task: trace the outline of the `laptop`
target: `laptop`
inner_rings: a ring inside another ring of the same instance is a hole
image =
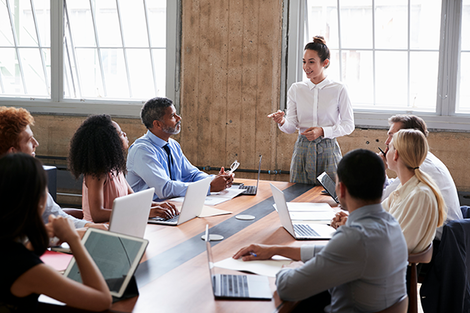
[[[241,275],[219,274],[215,274],[213,269],[214,265],[213,257],[212,255],[208,225],[206,225],[205,237],[208,262],[209,269],[213,293],[215,299],[242,299],[265,300],[271,300],[272,294],[269,283],[268,277],[256,275]]]
[[[335,202],[339,204],[339,202],[338,198],[336,194],[336,189],[335,191],[336,184],[330,176],[325,172],[322,173],[322,174],[317,177],[317,179],[320,183],[325,189],[328,194],[332,197]]]
[[[109,223],[109,230],[114,232],[136,237],[143,238],[149,216],[154,192],[153,186],[152,188],[117,198],[113,201],[113,207]]]
[[[241,195],[256,195],[257,193],[259,183],[260,179],[261,163],[262,159],[262,155],[260,155],[258,173],[257,182],[256,186],[248,186],[243,184],[238,188],[242,189],[246,189],[245,190]]]
[[[166,219],[161,217],[149,218],[147,223],[175,226],[179,225],[196,217],[200,215],[202,211],[206,196],[209,189],[210,183],[212,179],[210,176],[205,179],[191,183],[188,186],[180,212],[180,214],[170,219]]]
[[[113,202],[113,207],[109,222],[109,231],[136,237],[143,238],[149,216],[154,192],[153,186],[152,188],[117,198]],[[70,247],[67,243],[63,243],[60,245],[51,247],[51,250],[64,253],[71,253]]]
[[[277,209],[282,226],[297,240],[328,240],[332,237],[336,230],[328,225],[322,224],[318,224],[314,223],[310,224],[301,223],[297,222],[293,223],[291,218],[283,192],[272,184],[270,184],[273,196]]]
[[[88,228],[82,240],[82,242],[102,274],[109,288],[111,295],[117,298],[121,298],[126,290],[139,264],[148,244],[148,240],[94,228]],[[82,281],[78,267],[74,257],[72,258],[64,274],[64,276],[82,284]]]

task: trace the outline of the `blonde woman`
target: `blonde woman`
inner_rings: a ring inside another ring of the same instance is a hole
[[[396,172],[401,183],[396,190],[391,193],[389,197],[382,202],[383,208],[395,217],[402,229],[408,248],[408,253],[417,253],[426,249],[435,237],[436,228],[442,226],[446,218],[445,204],[439,189],[431,177],[419,169],[425,159],[429,149],[427,141],[423,133],[413,129],[402,129],[393,135],[386,157],[388,168]],[[345,224],[347,218],[346,214],[341,212],[332,220],[332,226],[337,228]]]
[[[384,209],[390,212],[397,220],[401,227],[407,243],[409,253],[417,253],[423,251],[432,241],[435,235],[436,228],[442,226],[446,217],[445,204],[443,198],[439,189],[431,177],[423,172],[419,168],[424,161],[429,149],[427,141],[425,137],[420,131],[412,129],[401,130],[394,134],[386,157],[389,169],[395,171],[401,183],[397,189],[391,193],[389,197],[382,202]]]

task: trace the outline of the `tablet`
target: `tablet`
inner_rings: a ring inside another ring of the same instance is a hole
[[[109,288],[111,295],[117,298],[121,298],[125,291],[139,264],[148,244],[148,240],[94,228],[88,228],[82,240],[82,242],[101,272]],[[64,274],[64,276],[81,283],[82,281],[78,267],[73,257]]]

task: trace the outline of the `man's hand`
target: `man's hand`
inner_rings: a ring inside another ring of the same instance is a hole
[[[283,265],[282,268],[290,269],[294,269],[302,267],[305,264],[301,261],[294,261],[287,265]]]
[[[210,185],[211,186],[210,191],[212,192],[216,192],[221,191],[232,186],[234,175],[234,173],[226,173],[224,169],[224,167],[222,167],[219,173],[212,181]]]
[[[275,122],[281,125],[282,126],[285,122],[285,117],[284,119],[285,113],[283,111],[279,110],[276,112],[272,113],[267,116],[268,118],[272,118],[274,122]]]
[[[331,221],[330,224],[330,226],[336,229],[345,224],[348,218],[348,214],[345,213],[345,212],[339,211]]]
[[[301,135],[305,135],[308,140],[311,141],[312,141],[320,137],[320,136],[324,136],[324,132],[322,127],[311,127],[301,133]]]
[[[173,203],[166,202],[162,203],[152,202],[152,205],[149,216],[150,218],[157,217],[161,217],[166,219],[170,219],[177,215],[181,214],[180,213]]]
[[[109,230],[109,223],[87,223],[83,226],[86,228],[91,227],[91,228],[95,228],[105,230]]]
[[[256,260],[262,260],[271,259],[271,257],[275,254],[273,250],[273,247],[267,245],[255,244],[251,244],[251,245],[241,248],[238,252],[233,255],[233,258],[236,259],[242,258],[243,261]]]

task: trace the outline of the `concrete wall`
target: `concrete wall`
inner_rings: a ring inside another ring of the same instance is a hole
[[[278,109],[280,100],[282,21],[282,0],[260,0],[256,1],[240,0],[184,0],[182,7],[181,102],[182,132],[174,138],[180,142],[186,155],[194,165],[215,167],[226,166],[237,158],[241,163],[241,168],[258,169],[258,155],[263,154],[262,170],[288,170],[296,135],[288,135],[280,132],[275,124],[265,116]],[[470,191],[470,165],[468,154],[470,147],[470,133],[440,133],[431,133],[429,140],[431,149],[449,168],[460,191]],[[37,151],[38,155],[67,156],[69,140],[84,118],[75,116],[36,115],[36,125],[33,129],[40,143]],[[384,147],[383,142],[386,137],[386,130],[356,129],[352,135],[338,139],[343,152],[360,147],[378,151],[376,146]],[[131,143],[146,131],[138,119],[115,119],[127,133]],[[261,178],[275,180],[289,180],[287,175],[266,175]],[[238,177],[251,176],[239,172]]]

